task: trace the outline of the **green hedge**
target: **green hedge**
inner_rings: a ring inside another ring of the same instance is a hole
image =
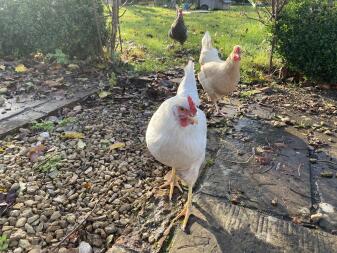
[[[0,55],[8,55],[23,56],[38,51],[45,53],[53,52],[57,49],[61,49],[65,53],[71,56],[76,56],[80,58],[84,58],[90,55],[97,55],[99,52],[99,46],[97,29],[92,0],[0,0]],[[103,8],[101,4],[96,4],[98,21],[103,39],[106,33],[103,12]]]
[[[323,0],[292,0],[285,8],[279,20],[274,28],[275,35],[277,40],[277,52],[281,55],[285,62],[290,68],[303,74],[312,80],[322,82],[337,83],[337,11],[336,7],[329,7],[327,3]]]

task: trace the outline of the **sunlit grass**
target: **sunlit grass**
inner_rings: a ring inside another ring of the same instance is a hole
[[[188,53],[182,57],[175,53],[180,50],[180,45],[176,44],[174,49],[167,48],[172,42],[168,37],[168,31],[171,24],[175,17],[175,10],[157,7],[139,6],[130,6],[121,20],[121,27],[122,37],[125,43],[124,58],[133,66],[136,71],[145,72],[149,72],[162,71],[173,66],[181,66],[187,62],[189,57],[193,57],[197,61],[200,53],[202,36],[207,29],[210,32],[215,46],[223,56],[223,59],[227,57],[234,45],[238,44],[242,46],[244,53],[242,59],[242,68],[246,71],[251,71],[257,67],[260,69],[267,66],[268,58],[268,44],[266,40],[266,32],[264,26],[257,21],[251,20],[242,15],[242,11],[248,12],[251,17],[255,15],[254,11],[250,6],[242,7],[232,6],[230,11],[217,11],[206,13],[185,13],[184,18],[189,32],[187,41],[184,46]]]

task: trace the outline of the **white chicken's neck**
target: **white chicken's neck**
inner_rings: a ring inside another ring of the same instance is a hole
[[[198,94],[196,83],[196,80],[194,74],[194,69],[192,65],[188,65],[185,69],[185,74],[180,84],[179,85],[177,92],[177,96],[187,97],[190,95],[194,103],[198,106],[200,105],[200,100]],[[188,63],[191,64],[193,63]]]

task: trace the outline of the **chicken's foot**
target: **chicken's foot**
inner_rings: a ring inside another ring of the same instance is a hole
[[[186,227],[186,226],[188,222],[191,212],[192,204],[192,186],[189,186],[188,191],[188,198],[186,203],[183,209],[172,221],[172,223],[173,223],[179,219],[180,217],[184,216],[184,219],[181,227],[184,232]]]
[[[217,102],[214,102],[215,107],[216,109],[215,116],[222,115],[222,116],[226,116],[226,113],[221,111],[220,110],[218,105]]]
[[[160,189],[164,188],[168,186],[170,186],[169,195],[169,199],[172,200],[173,193],[175,185],[182,193],[183,191],[179,183],[179,179],[176,174],[176,169],[174,168],[172,168],[171,175],[168,175],[168,179],[161,187],[160,185]]]

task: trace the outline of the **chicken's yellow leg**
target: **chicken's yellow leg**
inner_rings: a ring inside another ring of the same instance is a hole
[[[192,200],[192,186],[189,186],[188,191],[188,198],[186,203],[182,211],[173,219],[173,223],[181,217],[184,216],[184,219],[182,225],[182,230],[185,231],[186,226],[188,222],[190,214],[191,214]]]
[[[159,188],[163,188],[169,185],[170,187],[169,195],[169,199],[171,200],[173,195],[174,188],[176,185],[178,189],[182,192],[184,192],[179,184],[178,180],[179,180],[177,176],[176,175],[176,169],[174,168],[172,168],[171,175],[167,181]]]

